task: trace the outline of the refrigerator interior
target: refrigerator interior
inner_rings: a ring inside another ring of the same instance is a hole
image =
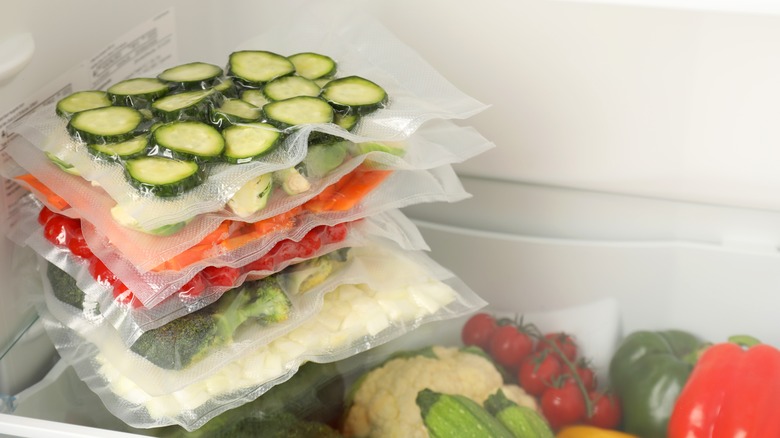
[[[684,328],[714,340],[736,333],[749,333],[768,343],[780,345],[774,310],[778,307],[780,225],[780,128],[780,11],[768,1],[533,0],[468,2],[385,0],[373,2],[340,2],[332,7],[367,10],[461,90],[491,107],[463,123],[474,127],[498,147],[456,167],[471,198],[455,204],[415,205],[404,210],[418,223],[435,259],[452,270],[496,309],[510,309],[556,325],[567,320],[579,334],[594,329],[593,314],[601,326],[589,351],[603,365],[621,335],[636,329]],[[233,48],[252,37],[268,20],[291,19],[306,2],[235,1],[204,3],[140,0],[132,3],[78,0],[66,2],[31,0],[6,5],[0,20],[0,70],[0,129],[36,102],[43,89],[143,21],[160,19],[171,33],[154,35],[180,61],[220,62]],[[0,414],[0,436],[109,436],[111,428],[121,428],[57,361],[56,353],[39,325],[25,291],[35,289],[29,252],[15,247],[5,236],[0,248],[0,278],[12,280],[0,283],[0,395],[21,396],[14,415]],[[96,415],[85,416],[55,407],[67,391],[78,391]],[[13,218],[7,206],[15,195],[12,183],[4,181],[1,230],[4,237]],[[417,337],[383,347],[383,351],[421,339],[435,339],[443,331],[424,326]],[[105,428],[68,430],[67,423]],[[445,324],[451,340],[459,321]]]

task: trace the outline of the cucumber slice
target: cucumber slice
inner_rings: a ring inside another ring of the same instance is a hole
[[[256,51],[248,50],[234,52],[230,54],[228,64],[228,75],[234,78],[237,83],[249,88],[261,88],[266,83],[274,79],[291,74],[295,72],[295,67],[292,62],[282,55],[267,51]]]
[[[329,123],[333,121],[334,115],[333,108],[325,101],[317,97],[304,96],[301,96],[274,102],[268,104],[263,107],[263,111],[268,121],[281,129],[296,125],[320,123]]]
[[[264,105],[270,102],[264,94],[262,90],[256,89],[246,89],[241,94],[240,99],[245,101],[259,108],[263,108]]]
[[[223,130],[222,134],[225,140],[225,147],[224,156],[225,160],[231,163],[238,164],[248,162],[259,157],[273,149],[279,142],[281,138],[281,132],[271,125],[266,123],[248,123],[250,124],[234,125]]]
[[[334,123],[338,126],[346,130],[351,132],[357,125],[360,118],[359,114],[355,113],[336,113],[334,116]]]
[[[86,90],[73,93],[59,100],[56,105],[56,114],[69,119],[74,114],[78,112],[92,109],[110,106],[112,103],[109,97],[104,91],[94,90]]]
[[[337,68],[336,63],[333,59],[325,55],[311,52],[305,52],[292,55],[288,57],[295,67],[297,75],[312,80],[323,78],[328,78],[334,76]]]
[[[384,105],[387,101],[388,97],[386,92],[382,87],[375,83],[359,76],[349,76],[332,80],[323,86],[321,97],[333,105],[338,111],[347,112],[356,112],[360,114],[365,114],[376,110]]]
[[[202,62],[193,62],[169,68],[160,73],[156,78],[169,83],[175,87],[187,90],[202,89],[210,88],[216,84],[223,73],[222,68],[216,65]]]
[[[88,151],[97,157],[114,161],[128,159],[143,155],[146,151],[148,144],[148,136],[144,134],[132,138],[123,142],[116,143],[96,144],[88,144]]]
[[[220,156],[225,148],[225,142],[223,137],[217,129],[205,123],[196,121],[176,121],[159,126],[152,134],[152,149],[148,154],[183,160],[208,161]]]
[[[107,89],[108,96],[114,105],[130,106],[138,109],[147,108],[155,100],[165,95],[169,92],[169,88],[168,84],[155,78],[132,78],[116,83]]]
[[[307,154],[302,164],[306,175],[312,178],[321,178],[342,164],[347,157],[348,147],[351,143],[343,140],[333,142],[310,145],[308,148]]]
[[[217,92],[228,98],[238,98],[238,91],[236,86],[232,79],[223,77],[219,79],[218,83],[212,88]]]
[[[168,95],[157,100],[152,104],[151,109],[153,116],[163,121],[168,122],[179,120],[208,120],[209,107],[213,104],[213,95],[217,93],[213,89],[182,92]]]
[[[115,106],[109,106],[79,112],[73,115],[68,124],[68,131],[75,137],[88,144],[111,143],[121,142],[131,138],[138,134],[141,129],[141,124],[145,119],[139,111],[129,107]]]
[[[261,120],[262,114],[262,110],[248,102],[238,99],[226,99],[219,108],[212,111],[211,116],[211,123],[218,128],[225,128],[237,123],[249,123]]]
[[[130,184],[142,192],[161,197],[173,197],[181,194],[203,182],[204,178],[203,171],[195,161],[186,161],[154,156],[146,156],[128,160],[124,162],[126,176]]]
[[[271,101],[277,101],[299,96],[310,96],[315,97],[320,94],[321,88],[311,80],[298,76],[291,75],[275,79],[267,83],[263,90],[264,95]]]

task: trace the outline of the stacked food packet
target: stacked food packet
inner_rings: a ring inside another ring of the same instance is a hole
[[[334,362],[389,341],[427,322],[461,316],[486,304],[453,274],[428,257],[422,236],[399,208],[425,202],[455,202],[468,197],[451,166],[493,147],[478,131],[455,123],[485,108],[460,92],[403,44],[375,23],[362,23],[323,37],[291,28],[266,34],[225,55],[221,64],[196,60],[112,84],[105,89],[77,90],[26,117],[13,128],[18,137],[4,151],[3,175],[30,191],[19,203],[23,220],[13,226],[11,239],[38,252],[44,289],[40,313],[59,353],[117,417],[136,428],[178,425],[193,431],[220,413],[253,400],[290,377],[306,362]]]

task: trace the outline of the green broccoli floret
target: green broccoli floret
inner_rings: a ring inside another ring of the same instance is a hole
[[[332,438],[343,437],[340,433],[328,425],[320,422],[303,420],[290,413],[281,411],[265,417],[247,417],[233,423],[229,426],[219,430],[217,434],[211,436],[215,438],[252,438],[256,437],[271,438]]]
[[[47,276],[50,282],[54,296],[59,300],[76,308],[83,310],[85,298],[85,293],[76,285],[76,280],[67,273],[52,263],[48,263],[47,272]]]
[[[231,343],[238,328],[247,322],[265,325],[286,320],[290,315],[291,303],[273,275],[263,279],[246,283],[225,293],[218,301],[204,308],[174,320],[158,328],[147,331],[131,346],[131,350],[158,366],[167,369],[182,369],[201,359],[213,348]]]

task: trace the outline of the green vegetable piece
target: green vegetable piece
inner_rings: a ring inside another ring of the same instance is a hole
[[[265,208],[272,192],[273,184],[273,179],[271,174],[264,174],[252,179],[242,186],[228,202],[228,205],[233,212],[241,217],[247,217]]]
[[[125,141],[139,134],[142,129],[141,125],[144,120],[143,114],[133,108],[117,106],[110,106],[80,111],[72,116],[67,127],[69,134],[87,144],[114,143]]]
[[[204,308],[174,320],[158,328],[147,331],[131,346],[131,350],[163,369],[183,369],[202,359],[216,347],[228,345],[233,341],[234,334],[244,323],[251,323],[265,325],[284,321],[289,317],[292,305],[273,275],[260,280],[248,282],[227,292],[216,302]]]
[[[538,438],[554,438],[554,433],[544,417],[535,410],[525,406],[521,406],[506,397],[502,390],[499,389],[496,393],[490,395],[484,404],[486,410],[497,419],[517,438],[535,437]]]
[[[314,178],[320,178],[328,174],[342,164],[346,160],[348,147],[351,143],[347,141],[337,141],[333,142],[311,145],[308,148],[307,155],[303,162],[304,173],[309,177]]]
[[[141,192],[161,197],[172,197],[177,196],[193,188],[203,182],[205,177],[203,171],[195,161],[184,161],[162,157],[144,156],[131,159],[124,162],[125,173],[129,183]]]
[[[47,268],[47,277],[51,285],[54,296],[62,302],[70,305],[80,310],[84,310],[85,293],[76,285],[76,280],[64,271],[52,263],[48,263]]]
[[[313,80],[325,78],[329,78],[335,75],[337,68],[337,64],[331,57],[317,53],[311,52],[302,52],[287,57],[293,64],[298,75],[307,79]]]
[[[111,106],[112,102],[108,96],[104,91],[96,90],[87,90],[73,93],[59,100],[56,106],[56,114],[69,120],[72,115],[81,111],[98,108]]]
[[[262,110],[246,101],[238,99],[226,99],[220,106],[212,111],[210,119],[213,126],[220,128],[225,128],[236,124],[256,122],[260,120],[262,116]]]
[[[112,161],[124,160],[144,155],[148,145],[148,136],[144,134],[132,138],[123,142],[115,143],[93,144],[87,145],[88,151],[96,157]]]
[[[300,96],[273,102],[267,104],[263,107],[263,111],[268,122],[281,129],[304,124],[311,124],[332,123],[334,116],[334,112],[332,107],[326,102],[318,97],[304,96]]]
[[[228,76],[232,77],[236,83],[248,88],[261,88],[268,82],[279,77],[289,75],[295,72],[295,67],[292,62],[282,55],[267,51],[259,51],[247,50],[234,52],[230,54],[228,62]]]
[[[222,76],[223,72],[222,68],[212,64],[201,62],[193,62],[169,68],[160,73],[157,77],[160,80],[169,83],[174,87],[187,90],[200,89],[206,89],[218,84],[218,80]]]
[[[221,96],[212,89],[202,90],[188,91],[167,95],[154,101],[151,106],[151,111],[154,117],[163,122],[169,122],[183,120],[188,120],[205,121],[209,119],[209,113],[210,109]]]
[[[185,121],[176,121],[159,126],[152,132],[152,147],[148,154],[183,160],[192,160],[202,162],[209,161],[220,157],[226,147],[224,137],[216,128],[203,122],[189,120]]]
[[[80,172],[71,164],[61,159],[54,154],[47,151],[45,154],[49,160],[53,163],[59,168],[65,172],[73,175],[80,176]]]
[[[221,132],[225,143],[224,158],[227,162],[235,164],[245,163],[256,159],[272,151],[280,142],[282,138],[281,132],[276,128],[269,124],[256,122],[230,126],[226,128]]]
[[[367,79],[357,76],[342,77],[344,78],[333,79],[323,86],[321,97],[328,101],[337,111],[350,113],[367,114],[376,110],[384,106],[388,100],[387,92],[379,85]]]
[[[355,143],[353,148],[356,155],[360,155],[375,151],[382,152],[402,157],[406,154],[406,150],[403,144],[386,142],[382,143],[378,142],[363,142],[359,143]]]
[[[476,402],[467,397],[456,394],[446,394],[433,391],[429,389],[423,389],[417,395],[416,402],[420,409],[423,421],[431,438],[445,438],[461,436],[492,438],[511,438],[515,436],[495,418]]]
[[[117,83],[111,86],[107,90],[108,96],[114,105],[128,106],[138,109],[144,109],[149,107],[154,100],[164,96],[169,92],[169,88],[168,84],[155,78],[131,78]]]
[[[310,96],[315,97],[319,95],[321,90],[320,86],[308,79],[298,76],[291,75],[275,79],[267,83],[264,88],[263,92],[267,99],[271,101],[276,101],[301,96]]]
[[[624,339],[611,360],[609,370],[610,383],[612,388],[622,401],[624,425],[625,431],[645,438],[666,438],[667,427],[675,402],[691,372],[698,352],[704,345],[700,339],[689,333],[677,330],[659,331],[660,332],[638,331],[630,334]]]

